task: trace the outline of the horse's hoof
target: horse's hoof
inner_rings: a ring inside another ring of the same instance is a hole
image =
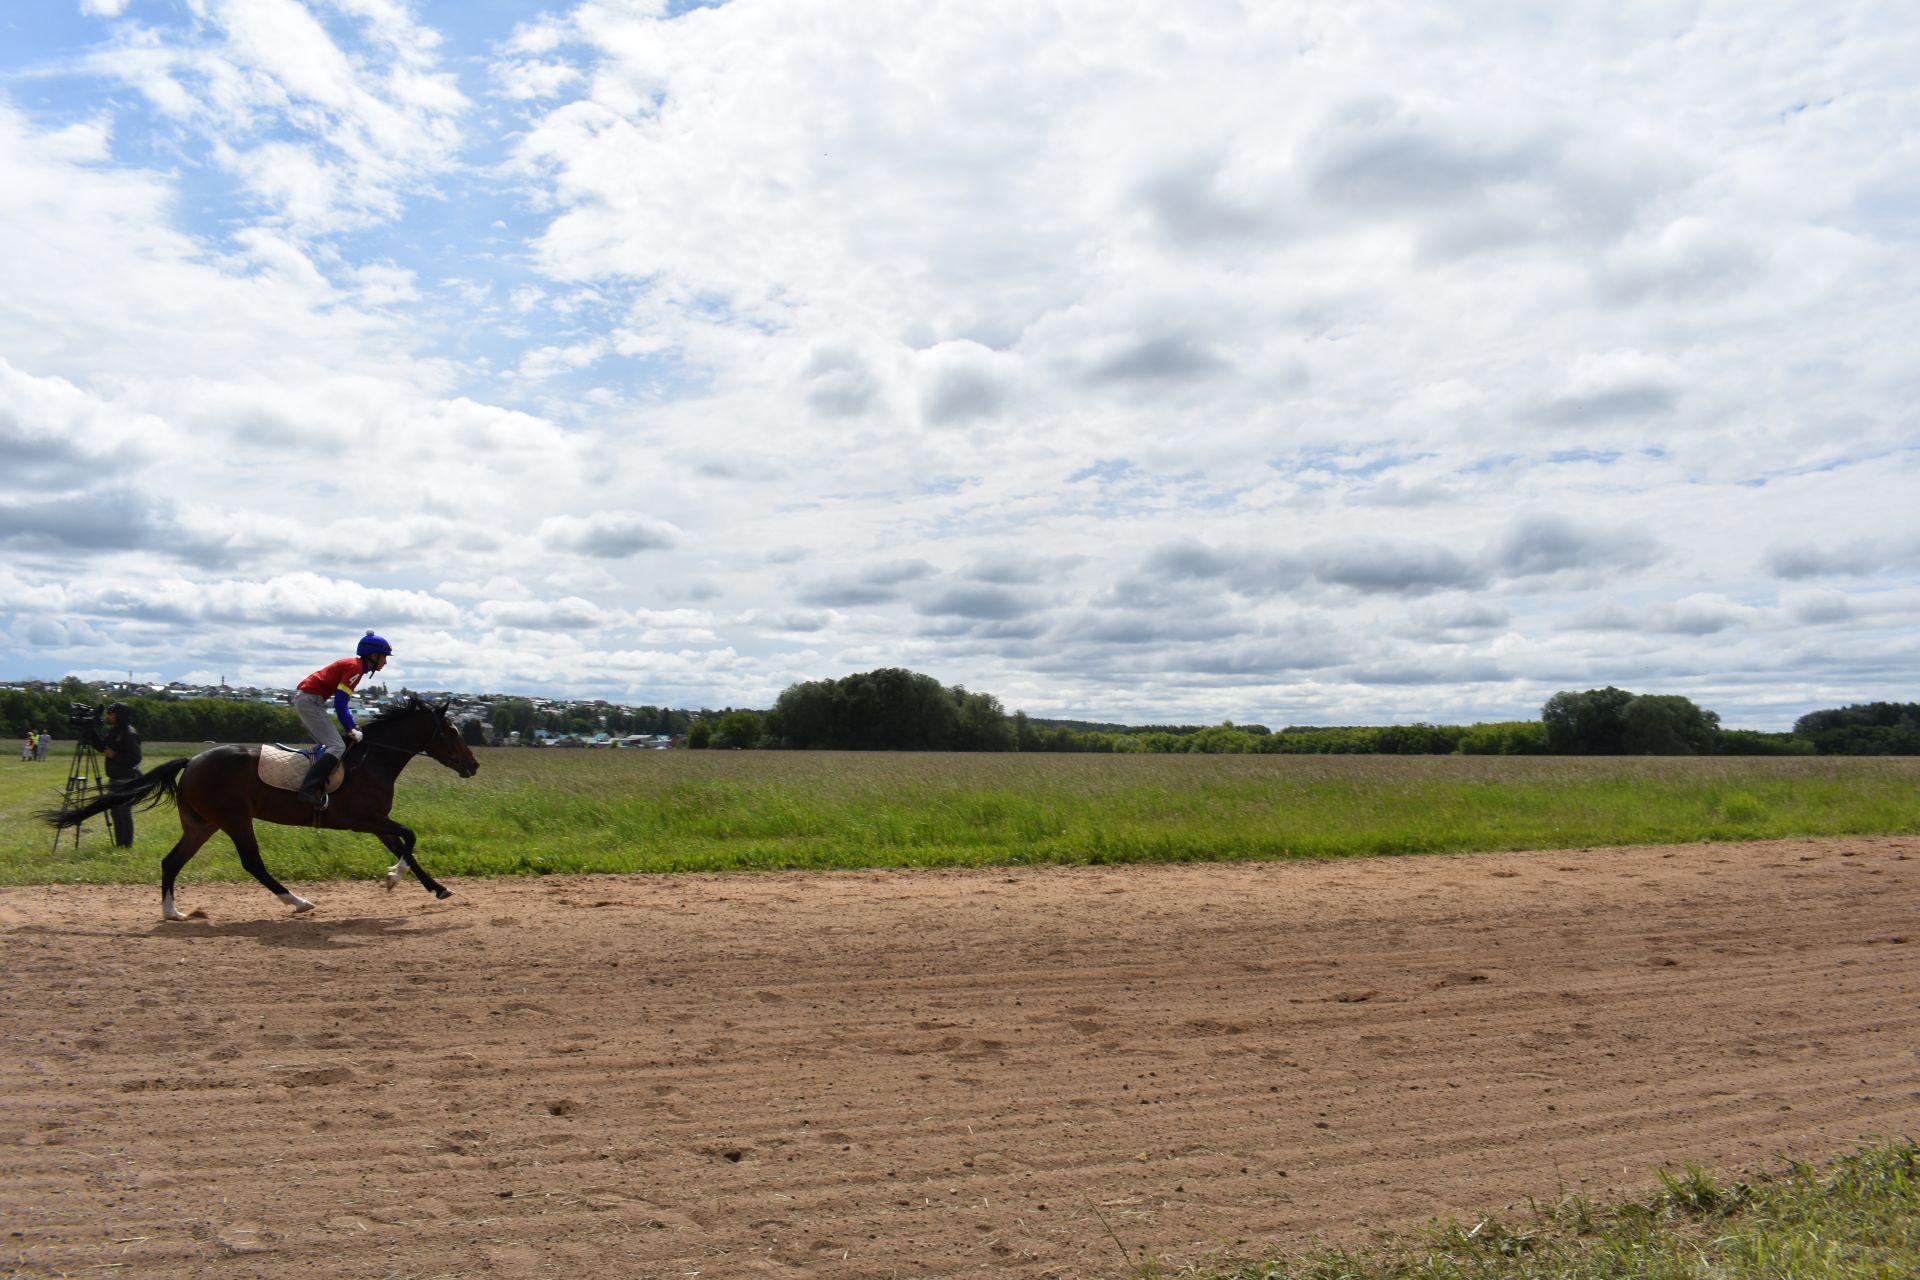
[[[291,907],[295,915],[306,913],[314,909],[314,903],[288,892],[282,899],[285,904]]]
[[[437,899],[444,900],[453,896],[453,892],[443,887],[435,891],[435,895]]]

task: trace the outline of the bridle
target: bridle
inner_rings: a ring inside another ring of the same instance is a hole
[[[378,741],[363,736],[361,745],[370,748],[378,748],[410,757],[429,754],[432,743],[430,739],[427,745],[417,748],[409,749]],[[441,763],[446,763],[438,757],[430,757]]]

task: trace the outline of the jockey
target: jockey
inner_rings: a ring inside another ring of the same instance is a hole
[[[314,672],[300,682],[290,700],[301,721],[318,745],[298,795],[318,809],[327,804],[326,784],[336,759],[344,755],[347,739],[358,742],[362,735],[355,725],[349,699],[365,675],[383,669],[392,653],[392,645],[370,629],[357,644],[356,656],[339,659]],[[340,727],[327,717],[329,699]]]

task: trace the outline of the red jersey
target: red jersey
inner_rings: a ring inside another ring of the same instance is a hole
[[[364,665],[359,657],[346,657],[329,664],[311,674],[297,685],[299,691],[322,697],[338,693],[353,695],[365,673]]]

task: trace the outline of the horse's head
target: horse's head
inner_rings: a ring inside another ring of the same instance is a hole
[[[444,702],[433,706],[434,726],[432,735],[423,750],[431,758],[453,770],[463,778],[470,778],[479,771],[479,763],[457,727],[447,716],[448,703]]]
[[[472,777],[478,770],[479,764],[448,714],[449,702],[433,703],[411,694],[403,704],[391,706],[367,722],[365,727],[369,744],[408,754],[425,754],[464,777]]]

